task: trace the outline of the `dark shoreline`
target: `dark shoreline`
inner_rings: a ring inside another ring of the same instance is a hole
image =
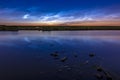
[[[2,25],[4,26],[0,26],[0,31],[13,31],[26,30],[32,30],[45,31],[72,31],[85,30],[120,30],[120,26],[6,26]]]

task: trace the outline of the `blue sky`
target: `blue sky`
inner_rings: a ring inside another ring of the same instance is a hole
[[[84,24],[83,23],[92,21],[93,22],[100,22],[104,21],[109,22],[114,22],[118,24],[118,23],[120,20],[120,0],[0,0],[0,24],[30,24],[28,23],[35,24],[59,24],[66,24],[71,23],[69,24],[75,23],[73,24],[80,23]]]

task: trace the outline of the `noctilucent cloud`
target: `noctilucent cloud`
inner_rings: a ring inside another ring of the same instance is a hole
[[[120,27],[120,0],[0,0],[0,24],[3,25],[29,25],[27,24],[34,25],[119,25]]]

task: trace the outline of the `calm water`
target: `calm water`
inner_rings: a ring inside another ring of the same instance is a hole
[[[120,80],[120,76],[119,78],[120,72],[120,31],[53,31],[49,32],[33,31],[21,31],[17,32],[0,32],[0,80],[99,80],[101,79],[97,79],[95,75],[98,74],[103,76],[103,79],[100,80],[107,80],[105,74],[101,72],[97,71],[96,66],[101,66],[104,71],[108,73],[113,79],[114,80]],[[89,54],[93,54],[96,56],[91,57],[90,58]],[[64,59],[65,57],[65,63],[60,61]],[[54,56],[50,54],[57,54],[57,56]]]

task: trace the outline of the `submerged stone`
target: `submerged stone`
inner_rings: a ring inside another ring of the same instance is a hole
[[[103,71],[102,67],[97,67],[97,71],[102,72]]]
[[[88,59],[87,61],[84,62],[85,65],[89,63]]]
[[[64,68],[68,69],[66,70],[70,70],[73,69],[69,66],[64,66]]]
[[[94,57],[96,55],[94,53],[90,53],[89,56],[90,57]]]
[[[79,56],[75,53],[74,56],[76,58]]]
[[[63,70],[62,69],[58,69],[58,72],[62,72]]]
[[[105,75],[107,80],[113,80],[112,76],[107,72],[104,72]]]
[[[59,61],[64,62],[67,60],[67,57],[64,57]]]
[[[70,67],[66,69],[69,71],[73,69]]]
[[[96,74],[95,77],[99,80],[103,79],[103,76],[100,74]]]
[[[58,52],[54,52],[56,53],[49,54],[54,57],[58,57],[58,55],[59,57]]]
[[[60,58],[58,57],[54,57],[54,60],[58,60]]]
[[[106,76],[106,79],[109,80],[113,80],[111,76],[107,75],[109,76]]]
[[[69,66],[65,65],[67,66],[62,66],[65,68],[69,68]]]

